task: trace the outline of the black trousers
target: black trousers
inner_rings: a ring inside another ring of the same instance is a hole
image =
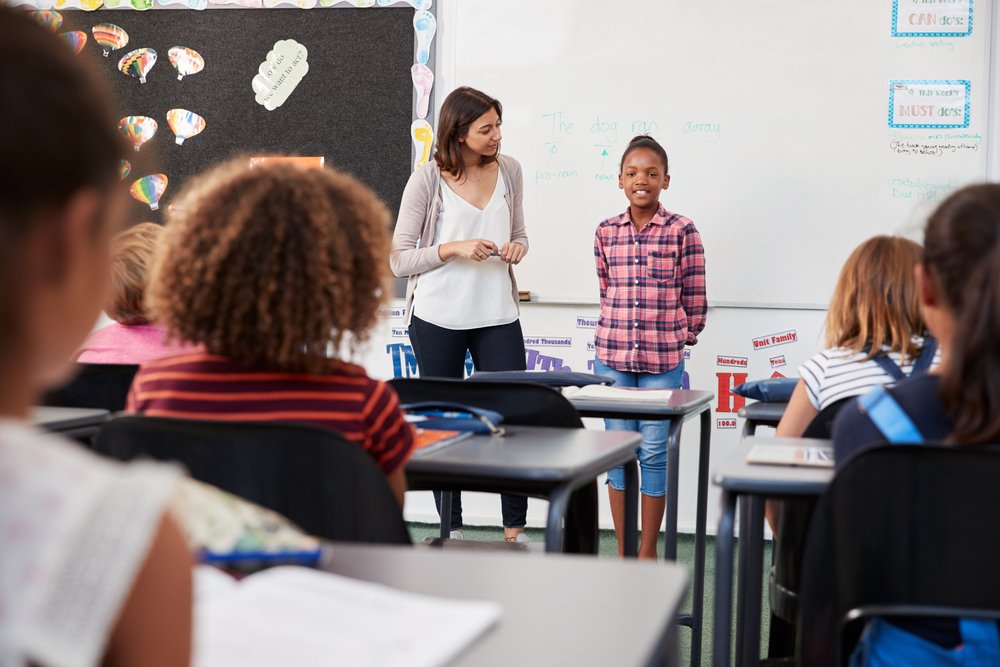
[[[465,374],[465,362],[467,351],[471,356],[476,370],[489,371],[525,370],[525,350],[520,322],[516,320],[509,324],[465,330],[453,330],[434,325],[413,316],[409,328],[409,336],[416,358],[421,377],[463,378]],[[502,494],[501,499],[501,513],[504,527],[522,528],[526,525],[527,497]],[[461,494],[454,491],[450,524],[452,530],[462,528],[462,517]],[[434,491],[436,505],[440,514],[440,492]]]

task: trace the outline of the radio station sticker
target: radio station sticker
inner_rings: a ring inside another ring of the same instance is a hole
[[[789,330],[752,339],[753,350],[755,350],[797,342],[798,338],[796,330]]]
[[[892,0],[892,37],[963,37],[971,35],[973,24],[973,0]]]
[[[717,418],[716,423],[717,429],[737,429],[737,418]]]
[[[717,366],[743,368],[748,368],[748,357],[741,357],[722,355],[717,355],[717,361],[716,359]]]
[[[970,108],[971,84],[969,80],[891,80],[889,87],[889,127],[909,129],[934,128],[968,128],[970,120]]]

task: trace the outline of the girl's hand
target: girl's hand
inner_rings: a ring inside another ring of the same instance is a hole
[[[526,254],[526,249],[521,245],[513,242],[504,244],[499,251],[501,259],[506,262],[516,265],[521,261]]]
[[[491,253],[496,254],[499,252],[495,243],[482,238],[463,241],[456,241],[445,243],[439,246],[439,255],[443,261],[447,261],[456,257],[460,257],[479,262],[489,258]]]

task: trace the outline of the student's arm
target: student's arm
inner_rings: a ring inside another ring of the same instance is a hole
[[[608,265],[600,235],[600,228],[596,234],[595,232],[594,249],[597,276],[599,283],[599,293],[601,305],[604,305],[608,282]]]
[[[181,530],[169,516],[164,516],[154,537],[146,559],[139,571],[110,638],[103,663],[105,667],[140,665],[147,667],[186,667],[190,663],[192,626],[192,557]]]
[[[380,381],[373,381],[371,395],[365,408],[366,429],[369,452],[385,473],[388,484],[402,507],[406,490],[405,465],[412,454],[415,443],[415,434],[413,426],[405,420],[397,395],[387,383]]]
[[[776,437],[801,437],[809,423],[815,418],[818,412],[810,401],[804,381],[800,379],[797,383],[787,407],[780,422],[776,428]]]
[[[401,508],[405,506],[405,493],[407,490],[407,483],[403,466],[401,464],[397,469],[387,475],[387,480],[390,488],[398,501]]]
[[[686,229],[681,250],[680,265],[682,280],[681,301],[688,319],[687,345],[696,345],[698,336],[705,326],[707,315],[706,273],[704,251],[700,235],[692,223]]]
[[[429,163],[413,173],[405,187],[394,232],[390,256],[390,268],[397,278],[425,272],[444,264],[445,260],[439,255],[438,246],[418,247],[425,221],[436,193],[432,190],[433,174],[431,170],[437,166]]]

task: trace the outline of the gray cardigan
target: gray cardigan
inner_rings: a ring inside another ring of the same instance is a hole
[[[395,228],[390,256],[390,268],[397,277],[408,276],[406,295],[407,325],[412,317],[413,294],[420,274],[430,271],[445,264],[438,254],[438,245],[432,245],[435,236],[437,223],[442,210],[441,173],[437,164],[433,160],[414,171],[405,187]],[[525,230],[523,211],[523,184],[521,166],[515,159],[501,154],[498,159],[499,166],[505,185],[504,196],[511,213],[511,242],[520,243],[527,251],[528,241]],[[514,303],[518,304],[518,290],[511,265],[510,271]]]

